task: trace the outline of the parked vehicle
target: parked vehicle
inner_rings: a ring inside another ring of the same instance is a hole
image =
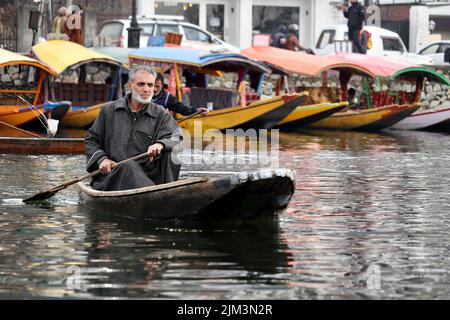
[[[212,50],[224,50],[239,53],[239,48],[232,45],[228,44],[207,31],[203,30],[199,26],[183,21],[184,17],[164,16],[157,16],[150,18],[142,18],[137,20],[140,28],[142,28],[140,39],[140,48],[148,46],[149,37],[165,36],[166,33],[178,33],[183,35],[182,42],[182,46],[191,47],[199,49]],[[126,19],[116,20],[106,21],[103,25],[97,39],[97,46],[114,46],[128,48],[128,30],[131,20]]]
[[[407,48],[398,34],[389,30],[373,26],[364,26],[363,29],[367,31],[370,37],[368,46],[367,55],[382,56],[415,64],[429,65],[434,64],[434,60],[430,57],[425,56],[408,52]],[[324,28],[321,33],[317,42],[314,52],[320,55],[326,55],[339,52],[352,52],[352,44],[348,39],[348,27],[345,25],[333,25]]]
[[[418,52],[421,55],[429,57],[433,59],[436,65],[442,65],[450,63],[450,40],[442,40],[430,44],[423,48]]]

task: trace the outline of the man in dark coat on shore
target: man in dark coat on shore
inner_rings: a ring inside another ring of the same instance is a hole
[[[199,111],[203,114],[208,114],[208,109],[203,107],[197,108],[188,106],[179,101],[176,97],[167,92],[164,88],[164,77],[162,74],[158,73],[156,77],[154,95],[152,99],[152,102],[165,108],[172,112],[178,113],[182,115],[187,116]]]
[[[356,0],[350,0],[351,4],[351,7],[342,6],[344,16],[348,19],[348,30],[349,40],[353,42],[353,45],[356,53],[366,53],[366,50],[362,48],[359,37],[363,26],[363,22],[365,21],[365,11],[363,6]]]
[[[272,36],[271,46],[283,49],[287,49],[287,45],[286,45],[288,33],[288,30],[286,26],[284,25],[280,25],[277,32]]]
[[[156,74],[147,66],[138,66],[130,70],[128,85],[132,92],[125,97],[107,104],[102,108],[98,118],[89,130],[85,141],[88,172],[100,169],[103,174],[94,177],[90,185],[95,189],[105,191],[133,189],[176,181],[179,174],[180,164],[172,159],[171,150],[182,141],[181,131],[177,123],[170,114],[166,112],[164,108],[151,102],[153,94]],[[146,152],[150,155],[148,159],[128,162],[113,169],[111,167],[113,163],[127,159]]]

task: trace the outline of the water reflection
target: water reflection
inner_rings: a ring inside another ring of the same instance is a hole
[[[281,217],[286,230],[290,230],[287,237],[292,253],[301,250],[301,254],[293,254],[295,261],[313,260],[311,268],[304,271],[303,275],[317,274],[307,279],[315,279],[326,287],[318,287],[315,293],[322,298],[333,298],[337,296],[347,298],[433,298],[437,292],[447,297],[449,293],[442,283],[449,283],[449,270],[443,261],[448,261],[447,246],[438,240],[449,233],[447,226],[450,204],[444,198],[448,197],[450,180],[448,170],[450,141],[446,135],[415,132],[389,132],[378,134],[327,132],[314,132],[282,136],[282,165],[297,169],[297,191],[287,214]],[[296,238],[301,234],[301,242]]]
[[[61,191],[44,207],[24,206],[20,198],[62,183],[84,173],[84,156],[30,156],[0,155],[0,297],[123,297],[203,299],[300,299],[422,298],[427,299],[446,298],[450,296],[449,246],[445,240],[450,237],[450,196],[450,139],[449,135],[421,132],[393,132],[371,133],[314,131],[280,135],[280,165],[296,170],[296,191],[289,207],[275,223],[258,225],[177,225],[139,224],[114,218],[87,214],[77,205],[78,198],[74,188]],[[207,170],[212,168],[193,165],[184,169]],[[243,168],[229,166],[230,172]]]
[[[266,281],[260,278],[261,274],[274,274],[285,268],[289,268],[289,255],[286,251],[287,247],[280,238],[278,223],[272,222],[236,226],[232,225],[205,225],[181,223],[177,225],[158,224],[149,222],[143,223],[116,218],[106,215],[89,215],[89,225],[94,227],[87,228],[87,238],[91,244],[87,251],[89,263],[85,268],[107,270],[102,277],[88,281],[87,287],[90,294],[102,296],[132,296],[198,299],[212,297],[229,298],[235,294],[234,289],[253,284],[263,285]]]

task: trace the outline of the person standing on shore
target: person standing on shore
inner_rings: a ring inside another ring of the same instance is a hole
[[[363,54],[367,52],[364,50],[360,42],[360,33],[362,29],[365,18],[365,11],[363,6],[356,0],[350,0],[352,6],[348,7],[347,2],[340,8],[343,10],[344,17],[348,19],[348,30],[349,40],[353,42],[354,51]]]

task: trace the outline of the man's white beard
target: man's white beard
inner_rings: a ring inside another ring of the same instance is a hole
[[[147,99],[143,99],[136,91],[132,90],[132,98],[140,104],[147,104],[151,102],[152,100],[153,95],[149,95],[151,96]]]

